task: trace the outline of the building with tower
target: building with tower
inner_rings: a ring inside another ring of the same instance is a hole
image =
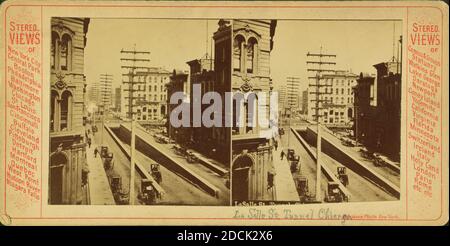
[[[86,169],[86,138],[83,119],[85,112],[86,79],[84,73],[84,50],[87,41],[86,36],[90,20],[86,18],[51,18],[51,63],[50,86],[51,90],[50,99],[50,138],[49,189],[48,204],[81,204],[83,200],[83,191],[82,174]]]
[[[262,134],[266,129],[258,124],[257,117],[268,117],[260,112],[261,108],[266,108],[265,112],[269,114],[269,99],[263,100],[254,95],[259,92],[266,92],[267,98],[272,89],[272,84],[270,74],[270,56],[273,46],[273,39],[277,22],[272,20],[232,20],[232,41],[232,67],[231,90],[236,95],[243,95],[242,100],[233,100],[232,154],[232,197],[233,201],[254,200],[275,200],[275,194],[273,184],[274,171],[271,139]]]

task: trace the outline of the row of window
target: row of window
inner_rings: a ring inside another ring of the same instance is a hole
[[[347,88],[347,90],[346,90],[343,88],[335,88],[334,90],[335,94],[339,95],[340,94],[345,94],[346,91],[347,93],[347,95],[353,95],[353,92],[351,88]],[[325,87],[325,93],[332,94],[333,92],[333,88],[329,88]]]
[[[149,109],[148,112],[149,113],[151,114],[152,113],[156,114],[158,110],[156,109],[152,109],[154,110]],[[147,113],[147,109],[148,108],[144,107],[142,109],[143,114],[144,112]],[[137,114],[139,115],[141,114],[141,110],[139,109],[137,109]]]
[[[258,43],[256,38],[252,37],[247,40],[241,35],[237,35],[234,39],[233,48],[233,70],[241,72],[252,73],[256,72],[257,61],[258,47]]]
[[[149,100],[152,100],[153,97],[153,101],[158,101],[158,95],[156,94],[149,94],[148,97]],[[159,100],[161,101],[165,101],[167,99],[166,94],[158,94],[160,95]],[[144,99],[142,100],[147,100],[147,96],[146,94],[142,95],[139,94],[138,97]]]
[[[347,86],[351,86],[357,83],[356,82],[355,80],[338,80],[330,78],[331,79],[325,79],[326,84],[330,85],[331,86],[333,85],[333,81],[335,86],[341,85],[342,86],[346,85],[345,84],[345,81],[347,81]]]
[[[342,96],[339,101],[339,96],[334,98],[332,97],[328,98],[327,96],[323,98],[325,99],[324,100],[331,103],[341,104],[345,104],[345,98],[343,97]],[[349,103],[354,103],[354,98],[352,97],[347,97],[347,101],[346,103],[351,104]]]
[[[145,82],[154,83],[158,83],[159,80],[159,83],[164,83],[168,81],[168,77],[164,76],[137,76],[138,83],[139,82]]]
[[[145,90],[147,87],[149,92],[155,91],[154,92],[165,92],[166,91],[166,87],[163,85],[162,85],[159,87],[156,85],[153,86],[149,85],[148,87],[139,85],[137,87],[137,91],[145,91]],[[159,89],[159,91],[158,91],[158,87]]]
[[[331,123],[329,124],[338,123],[345,123],[345,119],[341,118],[341,119],[336,118],[338,119],[331,118],[329,119],[324,119],[324,123]]]

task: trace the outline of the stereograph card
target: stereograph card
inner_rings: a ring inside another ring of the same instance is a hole
[[[442,225],[448,222],[448,6],[440,1],[347,1],[338,2],[322,1],[295,2],[271,1],[194,2],[190,1],[29,1],[11,0],[1,5],[0,120],[0,222],[5,225]]]

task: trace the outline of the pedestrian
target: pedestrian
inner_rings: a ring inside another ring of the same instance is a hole
[[[277,152],[278,144],[277,140],[274,140],[274,142],[275,152],[276,150]]]
[[[285,155],[284,150],[282,150],[280,156],[281,156],[281,160],[283,160],[284,155],[284,153]]]
[[[88,143],[88,148],[92,147],[91,146],[91,138],[88,137],[87,141]]]
[[[97,146],[94,150],[94,158],[96,158],[98,153],[98,151]]]

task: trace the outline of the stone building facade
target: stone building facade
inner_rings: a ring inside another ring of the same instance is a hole
[[[50,99],[50,123],[49,127],[50,133],[49,194],[48,204],[80,204],[82,200],[82,172],[86,165],[85,142],[86,142],[83,118],[85,114],[85,103],[86,81],[84,73],[84,49],[86,45],[86,36],[90,19],[76,18],[51,18],[51,71],[50,82],[51,86]]]
[[[167,111],[167,97],[166,84],[170,82],[171,72],[162,68],[156,67],[151,67],[147,69],[141,69],[133,74],[133,81],[140,82],[133,85],[133,109],[135,119],[139,122],[143,124],[154,121],[160,121],[166,117]],[[124,116],[129,115],[129,97],[130,93],[128,84],[122,87],[121,96],[121,112]],[[131,76],[127,76],[129,80]]]
[[[319,115],[321,115],[321,123],[327,126],[351,127],[354,119],[354,95],[352,89],[356,84],[357,75],[345,70],[339,70],[332,73],[324,74],[323,73],[321,83],[326,86],[321,86],[319,95],[321,102]],[[316,89],[315,86],[309,86],[308,113],[308,119],[315,120],[315,108],[315,93]],[[309,84],[315,84],[312,80]]]
[[[261,134],[265,129],[258,124],[257,117],[269,117],[261,113],[260,108],[266,108],[265,113],[269,113],[269,101],[267,97],[264,104],[261,98],[254,97],[255,93],[266,92],[266,96],[272,89],[272,83],[270,75],[270,54],[273,47],[273,38],[275,33],[276,21],[266,20],[232,20],[232,82],[231,87],[234,94],[244,94],[243,100],[233,100],[232,154],[232,199],[236,201],[249,200],[275,200],[274,188],[271,183],[274,173],[271,139]]]

